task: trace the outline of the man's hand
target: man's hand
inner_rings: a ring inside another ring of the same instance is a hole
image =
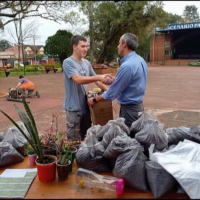
[[[91,108],[95,103],[93,101],[93,97],[89,98],[88,99],[88,104]]]
[[[98,81],[104,82],[106,79],[106,74],[104,75],[97,75],[99,80]]]
[[[105,81],[103,82],[105,85],[109,85],[113,84],[114,80],[115,82],[115,77],[110,74],[106,74],[105,77]]]

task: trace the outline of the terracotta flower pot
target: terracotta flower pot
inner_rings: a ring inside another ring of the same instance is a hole
[[[70,171],[70,166],[71,162],[69,159],[68,164],[64,165],[60,165],[59,162],[61,161],[58,161],[56,162],[57,170],[58,179],[63,181],[68,179],[68,175]]]
[[[35,159],[36,161],[37,155],[35,154],[31,154],[29,155],[28,153],[29,158],[29,162],[31,166],[36,165]]]
[[[38,177],[41,182],[49,182],[54,180],[55,179],[56,171],[56,165],[57,157],[52,155],[44,155],[45,157],[49,157],[54,159],[54,162],[47,164],[42,164],[37,162],[37,158],[36,160],[36,164],[38,173]]]

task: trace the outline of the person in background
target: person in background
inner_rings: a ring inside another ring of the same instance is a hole
[[[109,87],[102,83],[105,79],[106,75],[96,75],[89,61],[83,58],[87,55],[87,41],[85,37],[78,35],[76,35],[71,38],[71,46],[73,50],[72,55],[64,60],[63,65],[63,70],[65,90],[65,96],[63,106],[66,112],[67,130],[67,134],[68,140],[80,140],[78,139],[84,140],[87,130],[87,129],[91,127],[91,117],[89,107],[87,103],[87,98],[86,93],[89,82],[90,83],[96,82],[94,83],[105,92]]]
[[[125,118],[125,124],[130,128],[132,123],[139,118],[137,113],[144,111],[143,100],[145,93],[146,88],[147,72],[148,67],[144,59],[135,52],[138,46],[139,42],[137,36],[131,33],[126,33],[120,37],[118,48],[118,54],[123,57],[121,60],[121,64],[117,73],[115,80],[113,77],[113,82],[107,91],[103,92],[103,94],[98,96],[94,98],[88,98],[88,102],[89,106],[93,106],[95,103],[108,100],[113,100],[117,97],[117,103],[120,104],[120,110],[119,117]]]
[[[16,87],[22,95],[23,96],[27,98],[28,97],[35,97],[35,96],[39,98],[40,98],[40,95],[38,91],[36,91],[36,87],[34,83],[32,83],[29,79],[25,78],[23,77],[25,76],[20,75],[19,78],[19,82],[17,86]],[[28,91],[28,93],[25,92]]]

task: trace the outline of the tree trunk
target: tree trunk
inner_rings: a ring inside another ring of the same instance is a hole
[[[21,61],[20,48],[20,43],[18,46],[18,70],[20,73],[20,65]]]
[[[87,1],[88,6],[89,18],[89,30],[90,44],[90,62],[93,63],[93,43],[94,45],[93,38],[93,16],[92,11],[93,13],[92,9],[93,7],[91,2]]]

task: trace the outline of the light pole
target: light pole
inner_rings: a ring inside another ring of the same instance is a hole
[[[24,71],[24,76],[25,74],[25,67],[24,54],[23,42],[22,31],[22,18],[20,18],[20,32],[21,36],[22,48],[22,55],[23,59]]]

